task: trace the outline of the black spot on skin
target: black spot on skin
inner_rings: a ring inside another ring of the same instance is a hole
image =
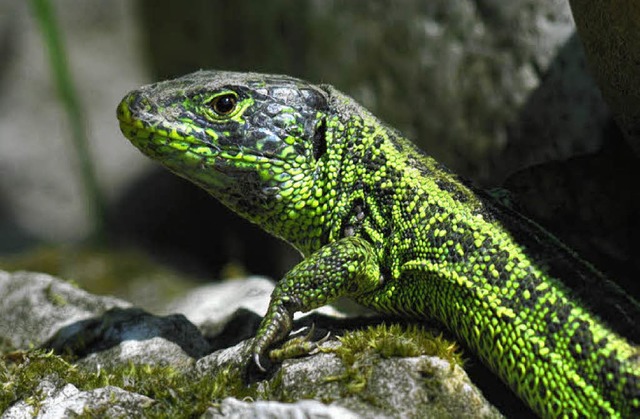
[[[561,323],[565,323],[568,319],[571,311],[571,307],[567,305],[563,305],[558,308],[557,312],[558,320]]]
[[[408,229],[404,231],[404,238],[414,241],[417,237],[415,231],[412,229]]]
[[[417,159],[416,158],[413,154],[410,154],[407,158],[407,165],[416,169],[425,177],[431,177],[434,173],[429,169],[427,167],[423,162]]]
[[[427,168],[423,165],[418,165],[420,166],[417,166],[421,175],[428,177],[432,175],[432,172]]]
[[[606,380],[606,376],[609,374],[616,376],[620,374],[621,366],[620,361],[616,359],[617,351],[613,350],[605,360],[600,371],[600,375],[603,379],[603,382],[607,383],[606,387],[614,392],[616,389],[616,383]]]
[[[320,159],[327,151],[326,134],[326,120],[324,117],[316,129],[313,138],[313,156],[316,161]]]
[[[374,163],[380,167],[384,166],[387,164],[388,160],[385,154],[381,152],[380,152],[373,158]]]
[[[555,326],[559,323],[553,318],[553,314],[555,310],[555,307],[548,303],[539,308],[547,311],[543,319],[543,324],[547,325],[547,328],[552,327],[554,330],[561,331],[564,325]],[[550,350],[555,350],[558,342],[556,338],[557,334],[551,333],[546,334],[546,343]]]
[[[539,395],[542,400],[546,399],[547,393],[546,387],[542,385],[541,384],[538,388],[539,392]]]
[[[341,226],[341,237],[350,237],[360,232],[363,221],[367,218],[368,210],[364,201],[360,198],[355,198],[349,205],[349,210],[347,216],[344,217]],[[358,182],[357,186],[361,186],[361,182]]]
[[[553,321],[549,323],[548,322],[547,329],[550,334],[555,334],[559,332],[562,328],[562,324],[561,324],[558,322]]]
[[[388,160],[385,154],[379,151],[376,154],[375,147],[365,150],[363,163],[369,172],[374,172],[378,170],[382,167],[387,165]]]
[[[377,202],[380,208],[384,210],[392,208],[394,203],[395,192],[393,188],[385,187],[382,186],[382,183],[378,182],[373,185],[372,194],[377,197]]]
[[[457,185],[449,180],[443,179],[437,179],[436,184],[440,189],[448,193],[457,201],[464,204],[464,203],[468,202],[468,196],[461,191]]]
[[[600,350],[605,348],[608,343],[608,339],[606,338],[602,338],[602,339],[594,344],[594,348],[597,350]]]

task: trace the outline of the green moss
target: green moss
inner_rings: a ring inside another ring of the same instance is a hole
[[[422,355],[435,356],[445,359],[451,364],[452,368],[463,363],[460,352],[456,344],[443,338],[442,335],[435,335],[417,324],[407,325],[393,324],[389,325],[383,324],[370,326],[365,329],[351,332],[338,338],[342,345],[335,348],[323,349],[325,351],[334,353],[344,362],[346,369],[345,373],[339,376],[327,377],[327,381],[344,381],[347,394],[357,394],[362,392],[367,386],[373,367],[379,359],[394,357],[414,357]]]
[[[56,293],[52,290],[52,286],[53,282],[47,286],[45,290],[45,294],[47,298],[51,303],[52,305],[61,307],[62,306],[66,305],[67,303],[66,299],[60,294]]]
[[[130,364],[107,370],[88,371],[68,362],[62,357],[39,350],[28,352],[16,352],[4,354],[0,359],[0,408],[2,412],[18,400],[27,400],[30,405],[38,407],[43,400],[43,396],[36,391],[38,385],[45,377],[50,380],[73,384],[81,390],[89,390],[111,385],[149,397],[155,401],[148,406],[143,406],[145,417],[186,417],[200,415],[208,408],[216,406],[224,397],[232,396],[241,399],[258,399],[287,400],[288,396],[282,387],[282,378],[280,373],[269,381],[249,385],[245,385],[240,368],[232,367],[221,368],[216,374],[196,374],[192,372],[183,372],[169,366],[136,365]],[[88,416],[96,412],[87,412]]]

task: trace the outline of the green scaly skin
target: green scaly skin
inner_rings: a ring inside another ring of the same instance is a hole
[[[621,334],[637,335],[636,303],[539,226],[464,182],[353,101],[330,86],[318,86],[285,76],[202,71],[173,80],[144,87],[127,95],[117,108],[122,132],[145,154],[208,191],[233,210],[299,249],[305,258],[279,281],[253,344],[253,353],[257,362],[273,344],[285,338],[291,330],[293,312],[314,309],[345,295],[380,312],[438,320],[454,333],[541,416],[640,416],[640,351]],[[615,331],[600,318],[620,324]]]

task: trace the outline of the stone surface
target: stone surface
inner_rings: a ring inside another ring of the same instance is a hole
[[[45,419],[53,419],[71,417],[78,415],[93,415],[101,417],[133,417],[143,415],[144,409],[152,404],[153,400],[145,396],[129,392],[113,386],[109,386],[88,391],[81,391],[71,384],[60,387],[48,381],[43,381],[38,390],[43,401],[37,409],[33,405],[23,401],[16,403],[0,415],[0,419],[28,419],[32,418]]]
[[[349,379],[343,362],[333,353],[323,353],[340,346],[335,337],[323,343],[321,352],[294,359],[288,359],[265,375],[248,363],[251,340],[260,318],[252,309],[262,310],[269,298],[271,283],[264,278],[231,281],[203,288],[173,305],[187,313],[158,316],[130,306],[119,300],[91,295],[51,276],[25,272],[12,274],[0,271],[0,294],[7,296],[0,301],[0,341],[8,341],[18,349],[27,348],[30,342],[77,356],[76,367],[88,372],[106,374],[119,368],[127,374],[134,364],[142,368],[169,367],[172,374],[188,374],[189,381],[206,379],[228,371],[240,374],[246,382],[257,384],[261,397],[269,400],[240,401],[232,398],[223,399],[219,407],[208,409],[206,417],[232,416],[237,417],[471,417],[499,417],[499,413],[485,399],[461,368],[435,357],[395,358],[384,359],[377,355],[370,358],[365,388],[359,393],[348,389]],[[155,405],[152,387],[142,386],[147,391],[132,392],[131,388],[103,387],[80,391],[78,382],[70,383],[58,372],[50,372],[36,386],[37,399],[24,398],[13,402],[3,414],[2,419],[27,417],[52,418],[65,417],[85,411],[108,416],[144,416],[145,407]],[[357,323],[347,319],[314,312],[314,322],[336,323],[341,330],[353,329]],[[203,335],[196,326],[207,329],[212,333]],[[0,363],[0,375],[7,372]],[[124,380],[133,386],[135,378]],[[20,359],[16,354],[5,359]],[[196,320],[197,326],[190,322],[187,317]],[[177,388],[174,397],[181,393]]]
[[[243,419],[258,418],[262,419],[273,418],[280,418],[339,419],[354,419],[363,417],[363,416],[347,409],[338,406],[330,405],[326,405],[318,401],[312,400],[303,400],[293,403],[286,403],[263,401],[250,402],[242,401],[232,398],[225,398],[218,408],[211,408],[204,413],[203,418],[212,419],[225,418],[234,417],[232,418]]]
[[[635,0],[611,0],[592,2],[581,0],[569,0],[582,42],[585,47],[591,70],[594,74],[603,93],[629,143],[635,151],[637,157],[640,157],[640,76],[640,7]]]
[[[53,338],[45,343],[45,347],[53,349],[60,353],[70,350],[79,357],[85,357],[82,362],[90,364],[108,365],[112,366],[126,363],[176,365],[187,364],[209,352],[210,345],[195,326],[180,314],[157,316],[136,308],[126,309],[112,309],[96,317],[73,324],[58,331]]]
[[[177,312],[184,314],[189,321],[207,330],[209,335],[216,335],[224,325],[238,309],[243,308],[260,315],[264,314],[267,309],[270,295],[274,287],[273,282],[263,277],[252,277],[245,280],[231,280],[220,283],[201,286],[193,290],[175,301],[166,308],[166,313]]]
[[[288,396],[295,399],[311,397],[322,400],[334,400],[336,405],[361,413],[366,417],[500,417],[499,413],[487,403],[481,392],[472,384],[464,371],[458,366],[453,367],[448,362],[436,357],[422,356],[418,357],[379,359],[375,360],[367,380],[366,388],[361,392],[345,395],[345,381],[328,382],[326,377],[340,377],[346,372],[342,363],[334,354],[319,354],[309,359],[288,360],[283,363],[282,385],[289,390]],[[370,400],[376,401],[372,406]]]
[[[313,76],[346,90],[383,119],[412,139],[424,150],[457,172],[485,184],[496,184],[508,172],[532,163],[530,155],[535,154],[537,162],[560,158],[584,148],[597,149],[600,140],[583,134],[595,132],[602,125],[603,103],[590,77],[584,69],[584,54],[579,44],[570,42],[574,27],[568,4],[564,0],[468,1],[406,1],[401,8],[392,0],[364,4],[338,0],[330,2],[315,2],[315,10],[330,29],[320,26],[324,31],[333,34],[333,39],[317,36],[311,49],[309,69]],[[557,128],[550,132],[546,124],[551,114],[558,121]],[[517,148],[521,153],[511,153],[508,159],[500,155],[507,146]],[[527,122],[527,129],[518,129],[519,125]],[[547,100],[532,100],[537,95]],[[568,114],[563,123],[561,115]]]
[[[114,307],[126,308],[130,307],[130,303],[110,297],[103,297],[92,295],[64,281],[45,274],[24,272],[8,273],[0,270],[0,330],[0,335],[12,346],[19,348],[27,348],[31,345],[39,346],[53,336],[55,332],[62,328],[72,328],[77,324]]]

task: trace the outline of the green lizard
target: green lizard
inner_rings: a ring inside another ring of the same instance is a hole
[[[122,132],[145,154],[208,191],[234,211],[296,247],[306,257],[277,283],[267,310],[251,349],[256,364],[273,344],[285,338],[291,330],[293,313],[325,305],[343,295],[383,313],[438,320],[455,334],[541,416],[640,416],[640,350],[620,335],[620,330],[635,331],[635,301],[604,279],[602,275],[539,226],[460,179],[348,97],[328,85],[315,85],[285,76],[202,71],[169,81],[146,86],[127,95],[117,108]],[[622,326],[615,331],[600,318],[613,319]],[[619,302],[611,305],[608,295],[615,294]],[[584,287],[598,297],[590,301]]]

